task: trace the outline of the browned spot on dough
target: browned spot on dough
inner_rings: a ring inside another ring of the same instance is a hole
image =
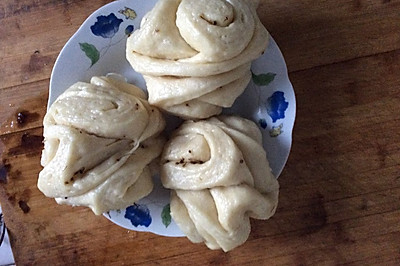
[[[85,171],[85,167],[82,167],[82,168],[75,172],[74,175],[83,174]]]

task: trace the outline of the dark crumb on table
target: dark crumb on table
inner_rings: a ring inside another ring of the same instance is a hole
[[[26,114],[25,116],[24,112],[19,112],[17,115],[17,123],[19,124],[23,124],[25,122]]]
[[[30,211],[30,207],[28,205],[25,201],[20,200],[18,203],[20,208],[25,214],[29,212]]]

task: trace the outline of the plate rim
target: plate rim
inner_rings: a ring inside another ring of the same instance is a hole
[[[58,71],[57,66],[60,66],[60,63],[67,54],[68,47],[73,44],[80,35],[81,31],[85,31],[91,19],[95,17],[107,12],[111,8],[116,7],[125,8],[127,3],[134,4],[136,8],[141,5],[141,2],[146,0],[137,1],[133,3],[125,0],[118,0],[106,4],[93,11],[81,24],[78,28],[71,36],[64,45],[58,54],[51,72],[49,86],[49,96],[47,104],[48,109],[52,103],[51,100],[55,90],[54,85]],[[290,155],[293,142],[293,133],[296,120],[297,104],[295,91],[292,83],[289,77],[289,73],[285,59],[281,50],[271,34],[269,34],[270,42],[269,44],[274,43],[276,47],[276,51],[284,66],[285,70],[283,73],[293,95],[289,104],[293,105],[293,122],[285,129],[290,132],[287,137],[289,141],[288,147],[288,151],[284,159],[282,168],[276,173],[276,178],[278,179],[286,165]],[[129,230],[147,232],[153,233],[159,235],[171,237],[181,237],[185,235],[168,235],[148,230],[142,227],[140,228],[145,230],[138,230],[138,227],[127,227],[111,218],[107,217],[107,212],[102,215],[115,224]],[[139,76],[141,74],[135,71]],[[269,46],[264,50],[267,51]],[[260,126],[256,123],[258,127]],[[74,82],[80,81],[78,80]]]

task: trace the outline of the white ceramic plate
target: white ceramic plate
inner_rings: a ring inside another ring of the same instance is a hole
[[[104,6],[89,16],[79,29],[66,44],[62,50],[55,64],[50,81],[49,105],[70,86],[76,82],[81,81],[89,82],[91,77],[115,73],[125,76],[129,82],[145,89],[145,82],[141,75],[133,71],[125,57],[125,47],[127,38],[133,30],[138,28],[142,17],[154,6],[156,0],[120,0]],[[283,57],[275,41],[271,38],[270,43],[264,54],[252,64],[253,78],[246,90],[236,101],[232,108],[225,110],[225,114],[235,114],[255,121],[259,126],[263,135],[263,142],[274,175],[278,177],[284,166],[289,154],[292,140],[291,136],[295,118],[296,103],[293,88],[288,78],[286,65]],[[138,231],[146,231],[165,236],[184,236],[171,218],[169,212],[169,191],[163,188],[157,176],[155,182],[155,188],[150,195],[124,210],[111,211],[104,215],[113,222],[127,229]]]

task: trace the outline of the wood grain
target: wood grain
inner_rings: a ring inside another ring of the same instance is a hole
[[[112,1],[93,1],[71,0],[60,1],[56,0],[42,0],[38,1],[28,0],[14,2],[14,1],[7,0],[0,3],[0,20],[2,24],[0,28],[0,65],[8,67],[0,68],[0,88],[4,88],[33,82],[49,78],[54,63],[61,49],[67,41],[89,15],[97,9]]]
[[[42,120],[46,110],[48,84],[52,66],[63,45],[90,13],[110,1],[94,0],[5,0],[0,2],[0,65],[0,87],[0,199],[8,227],[17,264],[88,265],[154,264],[279,265],[400,265],[400,259],[400,48],[400,1],[349,1],[262,1],[258,12],[285,55],[296,94],[297,114],[291,154],[279,181],[281,186],[279,207],[275,216],[267,221],[252,221],[252,232],[248,242],[229,253],[208,250],[205,246],[192,244],[186,238],[169,238],[126,230],[111,223],[104,216],[94,216],[90,210],[57,205],[54,200],[46,198],[36,187],[42,144]],[[18,113],[25,113],[24,119],[19,124]]]
[[[323,1],[316,2],[311,0],[302,1],[291,0],[287,1],[262,1],[259,11],[262,21],[280,46],[287,61],[289,70],[296,71],[333,63],[400,49],[400,33],[398,32],[400,17],[399,11],[400,1],[379,1],[373,0],[369,1],[355,0]]]
[[[48,90],[49,85],[48,80],[44,80],[29,84],[27,84],[6,88],[0,90],[0,98],[3,99],[3,108],[0,109],[0,135],[19,131],[42,126],[42,121],[47,108]]]

